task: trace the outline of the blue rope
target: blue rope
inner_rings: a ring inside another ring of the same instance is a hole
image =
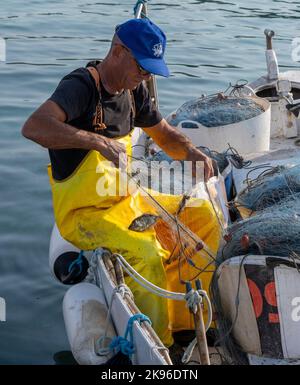
[[[147,0],[137,0],[136,5],[134,7],[134,16],[136,13],[137,9],[140,4],[146,4],[147,2]],[[145,17],[147,16],[142,12],[141,14]]]
[[[143,314],[139,313],[132,316],[128,321],[128,322],[124,337],[119,336],[114,338],[111,343],[109,347],[113,350],[116,349],[118,353],[120,351],[125,355],[126,355],[130,357],[135,351],[135,350],[133,342],[133,323],[138,320],[140,325],[142,321],[143,322],[148,322],[151,326],[151,322],[149,318]],[[129,334],[129,338],[128,340],[128,336]]]
[[[83,263],[83,250],[81,250],[77,259],[72,262],[69,267],[68,270],[69,274],[76,266],[79,266],[79,273],[78,271],[77,275],[80,275],[82,271],[83,267],[82,265]]]

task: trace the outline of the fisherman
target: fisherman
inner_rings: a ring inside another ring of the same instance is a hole
[[[129,20],[116,28],[108,55],[101,61],[89,62],[85,68],[78,68],[63,78],[50,98],[41,105],[28,119],[21,130],[23,135],[49,150],[51,164],[49,174],[52,190],[55,219],[61,234],[65,239],[84,250],[106,247],[115,252],[119,252],[145,277],[159,286],[165,286],[165,277],[162,268],[162,259],[169,257],[156,238],[154,230],[138,233],[128,230],[129,225],[143,210],[144,205],[139,197],[101,197],[96,192],[95,186],[100,175],[110,184],[109,172],[106,167],[99,166],[103,160],[109,160],[118,169],[120,160],[130,154],[130,138],[133,127],[140,127],[172,158],[178,160],[200,161],[204,162],[204,173],[207,181],[213,174],[212,160],[193,146],[189,139],[167,123],[155,106],[144,83],[150,79],[152,75],[169,76],[169,71],[163,58],[166,46],[166,37],[162,30],[147,18]],[[137,304],[152,320],[154,328],[167,347],[173,344],[172,336],[168,327],[167,300],[153,295],[135,286],[133,281],[129,279]]]

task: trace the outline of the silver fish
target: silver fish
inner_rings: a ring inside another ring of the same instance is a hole
[[[156,215],[148,214],[144,214],[134,219],[130,225],[128,229],[132,231],[141,232],[142,232],[146,230],[155,224],[160,217]]]

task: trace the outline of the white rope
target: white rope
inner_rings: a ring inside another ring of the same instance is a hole
[[[198,290],[191,289],[187,294],[186,292],[185,298],[187,302],[187,305],[194,314],[196,314],[198,307],[202,302],[202,297]]]
[[[168,291],[162,288],[155,285],[143,277],[119,254],[115,254],[120,263],[124,269],[130,276],[132,278],[143,287],[152,293],[165,298],[177,300],[185,300],[185,293],[181,293]]]
[[[202,299],[204,298],[207,304],[208,315],[208,319],[206,325],[206,331],[208,330],[212,322],[212,308],[211,303],[206,291],[202,290],[191,290],[187,293],[172,292],[164,289],[155,285],[143,277],[126,261],[122,255],[118,254],[114,254],[123,268],[131,278],[132,278],[141,286],[150,292],[154,294],[168,299],[179,300],[186,300],[189,307],[195,312],[195,308],[203,302]],[[197,342],[196,337],[190,344],[186,350],[182,358],[182,362],[187,363],[190,359]],[[133,295],[127,285],[122,284],[117,288],[114,289],[122,295],[119,290],[124,290],[130,293],[133,299]],[[108,316],[110,315],[112,302],[115,293],[114,291],[109,308],[109,312]],[[100,338],[99,341],[103,338],[107,338],[106,334]]]
[[[125,284],[120,284],[118,287],[118,292],[122,297],[123,299],[125,296],[125,294],[128,294],[133,301],[134,297],[133,294],[129,287]]]
[[[212,308],[210,300],[207,294],[204,290],[198,290],[200,296],[204,298],[207,304],[208,308],[208,319],[205,327],[206,331],[208,330],[212,322]],[[193,338],[195,339],[189,344],[184,353],[181,361],[183,362],[181,363],[187,364],[190,360],[194,350],[197,344],[197,338]]]
[[[133,300],[133,295],[131,291],[127,285],[125,284],[120,284],[119,286],[114,288],[112,294],[110,302],[106,319],[105,326],[104,335],[100,336],[96,343],[97,345],[97,355],[108,355],[111,351],[109,344],[111,343],[112,339],[112,338],[107,336],[109,324],[111,316],[112,305],[116,293],[120,294],[123,299],[127,293]],[[106,348],[104,344],[106,340],[109,341],[106,345]]]
[[[87,272],[87,276],[85,277],[84,282],[86,282],[94,284],[96,283],[96,275],[97,261],[97,257],[95,253],[93,253],[90,259],[89,263],[89,267]]]
[[[112,338],[107,336],[108,329],[111,316],[112,302],[113,304],[114,297],[117,292],[118,292],[118,288],[116,286],[113,291],[108,309],[107,318],[106,316],[104,335],[100,336],[96,343],[97,345],[97,350],[96,354],[101,356],[103,355],[107,355],[109,354],[111,350],[109,346],[112,340]],[[105,347],[104,343],[106,340],[109,341]]]
[[[212,322],[212,308],[211,303],[206,291],[202,290],[190,290],[187,294],[170,292],[158,287],[145,279],[133,269],[121,255],[116,255],[120,263],[126,272],[138,283],[143,287],[149,291],[157,295],[170,299],[182,300],[186,300],[188,305],[192,310],[192,311],[196,312],[198,306],[203,302],[202,299],[204,298],[207,304],[208,312],[208,317],[206,325],[206,331],[208,330]],[[187,363],[190,359],[197,342],[196,337],[190,344],[187,348],[182,358],[182,363]],[[133,275],[136,274],[140,279],[140,280]],[[134,274],[130,272],[131,269],[134,273]]]

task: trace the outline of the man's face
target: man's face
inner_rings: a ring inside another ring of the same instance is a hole
[[[143,80],[150,80],[151,74],[142,68],[135,59],[129,49],[125,46],[121,45],[123,53],[122,54],[122,59],[120,62],[121,65],[123,88],[131,90],[135,89]]]

